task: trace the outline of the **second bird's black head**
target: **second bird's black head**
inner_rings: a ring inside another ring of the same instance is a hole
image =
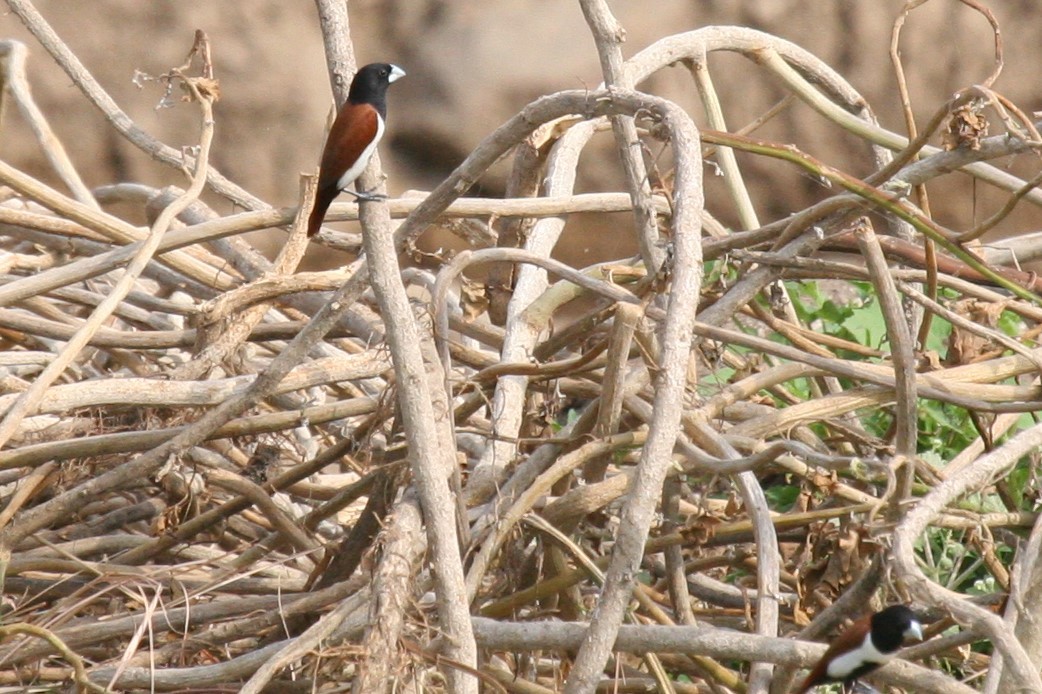
[[[353,79],[349,91],[348,102],[356,104],[364,103],[373,105],[384,118],[386,118],[386,93],[390,84],[406,74],[400,67],[387,63],[373,63],[360,68]]]
[[[902,604],[897,604],[886,608],[872,615],[871,622],[871,637],[874,646],[882,653],[891,653],[900,648],[906,637],[914,637],[922,639],[921,627],[918,618],[910,608]]]

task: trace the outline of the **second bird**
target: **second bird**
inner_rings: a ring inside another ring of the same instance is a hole
[[[897,604],[856,621],[836,639],[832,643],[794,694],[804,694],[819,685],[829,682],[843,682],[845,692],[854,681],[878,668],[892,659],[906,638],[923,639],[922,627],[918,618],[908,606]]]
[[[313,237],[320,228],[329,206],[342,190],[362,200],[371,200],[375,197],[364,191],[352,191],[346,190],[362,173],[375,151],[378,143],[384,134],[387,109],[386,94],[389,85],[407,74],[400,67],[386,63],[375,63],[364,66],[357,72],[351,84],[347,101],[341,108],[330,129],[321,160],[316,201],[309,217],[307,236]]]

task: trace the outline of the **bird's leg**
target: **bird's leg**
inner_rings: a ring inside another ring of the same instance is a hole
[[[354,191],[344,189],[343,192],[353,196],[358,202],[371,202],[375,201],[386,200],[387,196],[383,194],[374,193],[370,191]]]

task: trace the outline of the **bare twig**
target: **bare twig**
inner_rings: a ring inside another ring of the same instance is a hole
[[[4,73],[0,81],[5,89],[0,99],[11,96],[37,139],[45,155],[52,167],[81,204],[98,209],[98,204],[84,183],[70,160],[61,142],[51,129],[44,115],[32,98],[25,72],[27,49],[23,43],[13,40],[0,41],[0,68]]]
[[[178,213],[189,205],[202,192],[206,178],[210,147],[213,139],[214,123],[212,106],[217,95],[207,87],[201,87],[194,79],[178,74],[201,110],[199,154],[196,159],[191,185],[183,196],[166,208],[153,225],[145,242],[127,267],[123,275],[110,293],[56,358],[8,410],[0,422],[0,447],[12,437],[22,420],[34,411],[47,389],[57,379],[84,347],[92,335],[111,314],[132,288],[134,283],[154,255],[164,234]]]
[[[664,124],[669,127],[676,160],[676,194],[674,220],[674,266],[672,270],[672,290],[664,326],[663,349],[655,399],[656,418],[652,422],[627,504],[624,508],[611,564],[606,573],[605,583],[588,635],[579,651],[564,690],[572,694],[589,691],[594,687],[613,645],[625,606],[629,600],[643,548],[668,467],[671,452],[679,431],[680,410],[685,398],[690,343],[701,279],[701,211],[703,206],[700,157],[687,158],[700,147],[697,131],[686,115],[665,104],[661,107]]]

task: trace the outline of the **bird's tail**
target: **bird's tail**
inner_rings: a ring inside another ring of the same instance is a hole
[[[335,198],[337,193],[335,190],[330,192],[319,190],[316,196],[316,200],[309,217],[307,229],[307,235],[310,239],[318,232],[323,222],[328,209],[330,205]]]

